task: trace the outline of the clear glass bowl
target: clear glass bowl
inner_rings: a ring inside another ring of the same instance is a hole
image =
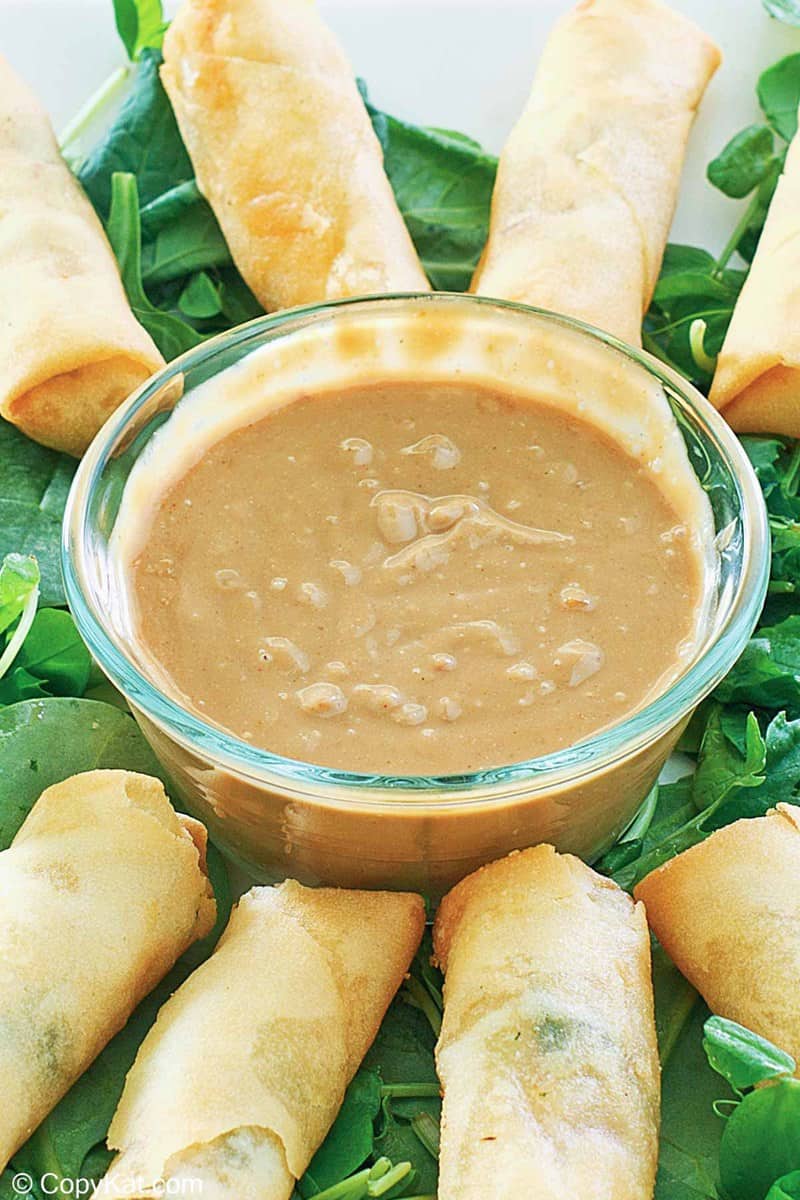
[[[748,640],[763,604],[769,569],[768,525],[760,488],[739,441],[707,401],[677,374],[656,360],[580,323],[536,309],[460,295],[434,294],[372,298],[319,305],[262,318],[211,340],[172,363],[122,405],[99,433],[79,467],[66,508],[63,539],[63,567],[69,603],[80,631],[102,669],[127,698],[140,725],[189,809],[207,824],[215,841],[256,877],[272,881],[286,877],[346,886],[412,888],[435,897],[477,866],[515,849],[546,840],[591,861],[621,833],[652,786],[695,707],[731,668]],[[184,708],[154,685],[114,615],[116,582],[108,548],[128,474],[157,430],[167,428],[177,403],[208,378],[270,345],[275,379],[299,367],[323,382],[331,368],[330,349],[334,342],[351,366],[381,374],[374,347],[393,337],[392,354],[414,358],[414,370],[432,378],[452,377],[478,342],[491,351],[495,383],[514,387],[542,354],[555,355],[570,375],[570,385],[587,416],[609,396],[603,380],[636,379],[664,395],[676,418],[693,472],[710,501],[715,528],[716,595],[704,642],[678,678],[635,715],[568,749],[513,765],[452,777],[399,776],[355,774],[288,760],[244,742]],[[441,339],[442,330],[459,329],[456,340]]]

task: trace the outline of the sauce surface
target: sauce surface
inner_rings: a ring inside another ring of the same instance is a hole
[[[571,745],[634,712],[680,667],[693,646],[704,578],[700,557],[653,476],[593,427],[542,404],[466,382],[449,385],[394,383],[359,386],[299,399],[216,443],[161,500],[130,574],[136,634],[172,690],[195,712],[254,744],[290,758],[346,770],[398,775],[459,773],[517,762]]]

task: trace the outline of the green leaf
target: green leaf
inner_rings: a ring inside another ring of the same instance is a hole
[[[750,641],[742,655],[729,674],[718,687],[715,694],[720,701],[727,703],[739,703],[776,710],[781,708],[800,713],[800,615],[791,615],[778,625],[761,627]]]
[[[0,567],[0,634],[8,629],[21,615],[34,591],[38,588],[40,581],[40,572],[36,558],[15,553],[9,553],[4,558]]]
[[[222,310],[222,302],[220,290],[205,270],[191,276],[181,293],[179,300],[179,308],[188,317],[201,320],[210,319],[220,314]]]
[[[800,1200],[800,1169],[783,1176],[774,1182],[766,1196],[765,1200]]]
[[[231,256],[214,214],[205,200],[201,199],[174,216],[171,222],[163,227],[142,255],[142,276],[146,284],[162,283],[191,274],[201,269],[231,264]]]
[[[139,200],[145,206],[181,183],[193,180],[193,168],[181,138],[173,112],[159,77],[160,55],[157,51],[145,50],[135,67],[131,91],[112,126],[80,169],[79,180],[103,220],[107,219],[110,210],[112,177],[116,172],[129,172],[136,176]]]
[[[498,162],[471,139],[413,125],[386,115],[368,105],[374,128],[384,151],[384,164],[402,214],[432,285],[439,290],[466,291],[486,241],[492,192]]]
[[[711,1106],[720,1098],[721,1084],[719,1078],[709,1067],[702,1049],[702,1029],[709,1010],[701,1003],[696,1003],[663,1069],[660,1142],[657,1179],[654,1200],[716,1200],[719,1151],[724,1125]]]
[[[733,198],[741,198],[752,192],[764,178],[769,170],[774,158],[774,138],[770,129],[762,125],[751,125],[735,136],[709,165],[707,171],[708,180],[726,195]]]
[[[703,1047],[711,1067],[726,1079],[735,1092],[741,1093],[769,1079],[793,1074],[796,1066],[794,1059],[788,1054],[757,1034],[734,1022],[718,1016],[712,1016],[706,1021],[704,1028]]]
[[[794,26],[800,26],[800,0],[762,0],[765,9],[771,16],[784,23]]]
[[[800,103],[800,54],[794,54],[784,58],[763,72],[758,82],[757,92],[760,105],[770,125],[786,142],[790,142],[797,130],[797,116]]]
[[[14,551],[36,557],[41,574],[40,597],[43,604],[61,605],[65,602],[60,566],[61,521],[68,491],[77,464],[74,459],[41,446],[26,437],[0,418],[0,558]]]
[[[761,734],[755,713],[748,716],[745,733],[745,750],[744,755],[734,746],[722,726],[721,710],[710,714],[701,746],[697,770],[693,778],[692,797],[697,810],[714,810],[732,793],[743,788],[757,788],[763,783],[766,760],[766,744]]]
[[[32,680],[40,689],[37,695],[81,696],[88,685],[92,666],[91,656],[79,635],[70,614],[60,609],[42,609],[37,614],[21,649],[15,657],[12,672],[0,681],[0,704],[8,704],[24,697],[15,695],[15,679],[19,672],[24,677],[23,684],[29,688]]]
[[[767,1194],[775,1180],[800,1168],[800,1079],[784,1079],[779,1082],[750,1092],[735,1109],[726,1124],[720,1149],[720,1174],[723,1187],[730,1200],[759,1200]]]
[[[190,325],[171,313],[156,308],[145,294],[141,272],[141,242],[138,193],[135,175],[128,173],[115,173],[112,179],[112,198],[107,227],[108,236],[118,262],[123,283],[134,314],[151,335],[168,361],[198,344],[203,338]]]
[[[303,1196],[311,1196],[346,1178],[362,1166],[372,1153],[374,1137],[373,1124],[379,1113],[381,1104],[381,1081],[377,1072],[360,1070],[348,1088],[342,1107],[324,1142],[314,1156],[298,1187]]]
[[[81,771],[121,767],[165,779],[162,769],[131,716],[108,704],[84,699],[50,698],[14,704],[0,711],[0,761],[4,765],[0,775],[0,848],[9,845],[30,809],[44,789]]]
[[[116,27],[130,60],[136,60],[145,48],[160,49],[166,28],[161,0],[113,0]]]

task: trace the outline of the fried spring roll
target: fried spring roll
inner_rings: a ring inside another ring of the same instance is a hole
[[[719,356],[709,399],[738,432],[771,433],[800,437],[800,240],[800,136],[795,137],[789,149],[783,173],[774,195],[753,261],[737,303]]]
[[[686,143],[695,111],[720,58],[717,48],[694,24],[655,0],[583,0],[557,24],[545,47],[528,102],[501,155],[492,204],[489,239],[472,284],[472,292],[545,307],[587,321],[635,345],[640,341],[641,322],[655,286],[675,205]]]
[[[2,1167],[126,1021],[138,1002],[156,985],[190,944],[211,930],[216,907],[204,869],[205,830],[196,822],[183,823],[170,806],[161,784],[153,778],[122,771],[97,771],[75,776],[44,791],[9,848],[0,855],[0,1091],[8,1099],[0,1108],[0,1163]]]
[[[152,1196],[159,1181],[178,1190],[181,1180],[202,1179],[204,1200],[287,1200],[336,1116],[348,1084],[366,1052],[421,940],[425,910],[420,896],[305,888],[291,881],[275,888],[256,888],[241,900],[217,949],[166,1004],[140,1050],[109,1132],[109,1147],[120,1151],[98,1194],[117,1195],[127,1179],[144,1181],[134,1196]]]
[[[443,900],[434,927],[435,954],[446,975],[443,1025],[437,1049],[437,1064],[444,1095],[438,1200],[513,1200],[530,1196],[540,1200],[651,1200],[655,1178],[659,1114],[659,1070],[654,1021],[649,939],[643,907],[576,858],[542,845],[491,864],[462,881]]]
[[[165,39],[162,75],[201,189],[213,208],[241,274],[267,310],[367,293],[429,288],[383,169],[382,155],[348,61],[311,0],[185,0]]]
[[[0,56],[0,312],[0,414],[38,442],[80,456],[112,410],[164,363],[149,335],[136,320],[125,296],[116,261],[94,210],[60,156],[48,116],[32,93]]]
[[[636,896],[644,901],[650,926],[680,971],[698,990],[715,1013],[746,1026],[791,1054],[800,1064],[800,1009],[797,994],[800,971],[800,806],[780,804],[763,817],[739,820],[717,831],[646,876],[635,889]]]

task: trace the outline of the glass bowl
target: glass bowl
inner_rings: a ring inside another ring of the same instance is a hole
[[[416,889],[435,899],[478,865],[542,840],[592,861],[621,833],[652,786],[694,709],[730,669],[746,644],[763,604],[769,569],[768,525],[760,488],[739,441],[709,403],[676,373],[655,359],[581,323],[534,308],[460,295],[427,294],[370,298],[317,305],[258,319],[185,354],[156,375],[117,410],[97,436],[79,467],[66,508],[63,537],[63,566],[68,600],[78,628],[103,671],[124,696],[187,808],[206,823],[214,840],[256,878],[272,881],[291,876],[307,883]],[[132,646],[119,612],[119,582],[109,545],[129,474],[158,432],[160,444],[181,426],[181,402],[203,383],[234,364],[257,362],[266,387],[314,388],[357,368],[360,377],[382,378],[401,368],[416,378],[443,379],[474,369],[480,351],[483,374],[504,388],[530,387],[557,364],[561,398],[591,419],[616,422],[634,448],[643,437],[650,415],[629,405],[629,396],[642,394],[675,416],[672,432],[706,496],[713,516],[714,592],[702,640],[680,674],[637,713],[568,749],[508,766],[448,777],[398,776],[388,762],[382,775],[356,774],[289,760],[255,747],[196,715],[158,688]]]

